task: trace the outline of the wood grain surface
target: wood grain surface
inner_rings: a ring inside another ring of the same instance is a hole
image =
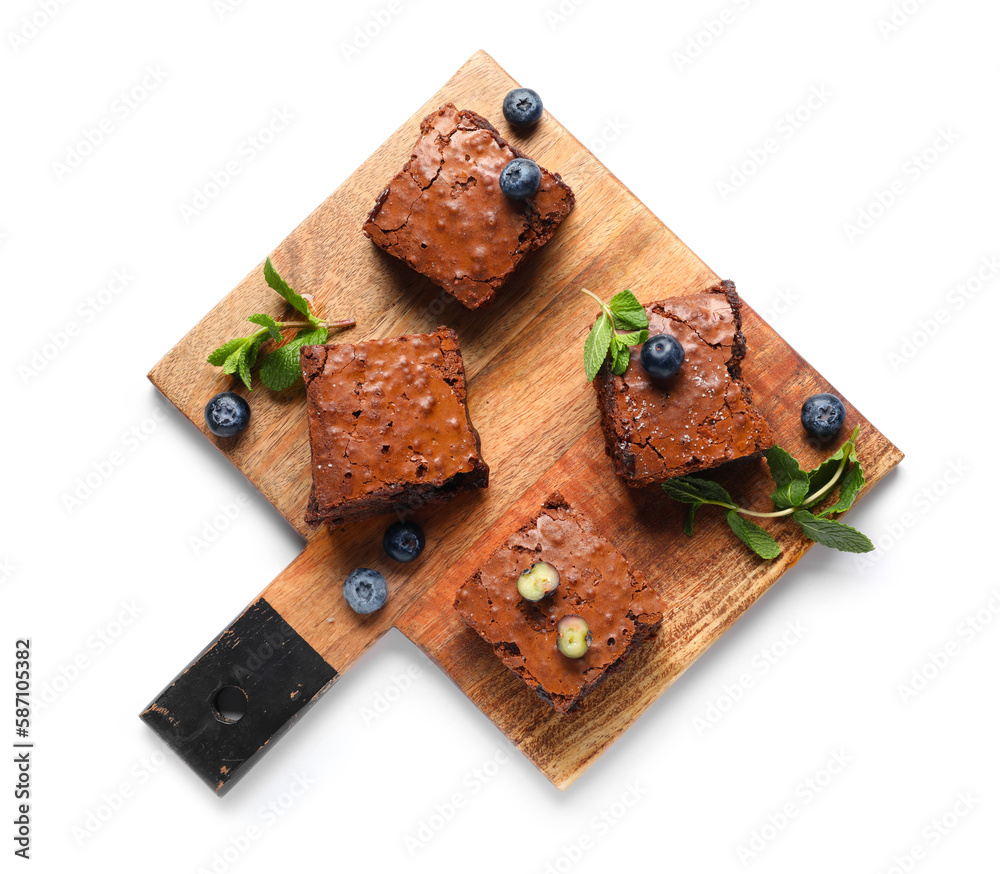
[[[606,297],[628,287],[644,302],[702,290],[719,278],[547,112],[535,130],[523,136],[509,129],[499,110],[503,97],[516,83],[485,52],[478,52],[271,254],[276,268],[297,291],[312,294],[326,318],[355,317],[358,327],[332,336],[333,341],[395,336],[448,325],[459,333],[468,380],[470,412],[492,473],[489,489],[412,513],[427,535],[428,547],[418,560],[405,566],[386,559],[380,544],[387,517],[356,523],[334,533],[308,529],[303,521],[311,480],[304,391],[300,385],[278,394],[259,387],[249,394],[204,359],[222,339],[244,333],[246,316],[256,312],[282,313],[281,302],[263,281],[262,261],[150,372],[150,380],[221,450],[308,540],[303,553],[262,592],[268,603],[341,674],[387,629],[396,626],[426,652],[556,786],[566,788],[709,646],[806,551],[810,544],[779,520],[767,526],[785,550],[774,562],[759,561],[737,543],[721,518],[704,512],[694,539],[681,533],[682,509],[656,489],[633,491],[618,481],[604,452],[594,391],[583,379],[582,345],[597,312],[581,286]],[[670,606],[662,629],[572,715],[557,715],[509,672],[451,608],[455,591],[477,565],[557,489],[657,584]],[[514,144],[565,179],[577,195],[576,208],[546,247],[529,257],[489,308],[471,313],[427,280],[374,247],[360,228],[378,193],[408,158],[422,118],[446,101],[483,114]],[[797,417],[801,401],[814,391],[835,390],[747,306],[743,316],[749,351],[743,372],[780,443],[808,464],[820,461],[824,453],[808,445]],[[222,390],[236,390],[252,404],[252,425],[242,436],[222,441],[206,431],[202,411],[209,397]],[[358,617],[345,605],[340,590],[346,574],[358,565],[379,569],[390,583],[388,606],[370,617]],[[862,424],[858,451],[872,488],[903,456],[848,402],[848,426]],[[763,505],[773,487],[762,460],[733,463],[717,476],[736,496]],[[732,277],[745,302],[755,293]]]

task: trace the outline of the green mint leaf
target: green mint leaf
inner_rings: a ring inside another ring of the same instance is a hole
[[[239,337],[230,340],[213,351],[207,358],[207,362],[214,366],[222,366],[233,352],[244,344],[248,338],[243,337]]]
[[[267,257],[264,268],[264,273],[267,284],[287,301],[293,308],[306,317],[315,325],[318,320],[312,315],[308,302],[296,292],[282,279],[273,266],[271,260]]]
[[[723,487],[714,481],[690,476],[681,476],[668,480],[661,484],[661,488],[669,497],[682,503],[691,504],[701,504],[707,502],[721,502],[731,506],[733,502],[731,497]]]
[[[829,519],[820,518],[805,510],[797,510],[792,516],[793,520],[799,524],[807,537],[823,545],[843,551],[853,553],[865,553],[874,550],[874,545],[865,535],[855,529],[840,522]]]
[[[860,463],[854,463],[847,471],[840,482],[838,499],[836,503],[819,514],[821,516],[828,516],[845,512],[852,506],[865,483],[865,479]]]
[[[616,334],[616,340],[627,346],[643,345],[650,336],[647,328],[642,330]]]
[[[630,350],[628,345],[620,341],[620,335],[615,335],[612,340],[610,352],[612,357],[612,373],[619,376],[624,375],[627,369],[630,359]]]
[[[240,357],[238,363],[238,372],[241,379],[250,392],[252,389],[252,378],[250,369],[252,365],[248,361],[248,353],[250,346]]]
[[[222,365],[224,373],[228,375],[238,374],[249,390],[252,386],[247,361],[247,354],[254,341],[253,337],[240,338],[240,342],[233,350]]]
[[[280,329],[280,325],[272,316],[265,314],[256,314],[248,317],[248,321],[266,328],[271,338],[277,342],[281,342],[283,338]]]
[[[585,342],[584,351],[584,363],[587,382],[592,382],[606,358],[611,345],[613,330],[612,323],[603,312],[594,325]]]
[[[849,462],[858,463],[858,458],[856,452],[856,443],[860,429],[860,425],[856,425],[847,441],[841,449],[847,456]]]
[[[856,452],[855,441],[859,432],[860,426],[856,426],[849,438],[840,448],[818,466],[807,473],[809,480],[809,494],[813,494],[828,485],[837,475],[838,470],[842,470],[841,463],[846,456],[848,462],[858,463]],[[811,501],[803,506],[812,507],[818,501]],[[826,497],[827,493],[821,497]]]
[[[691,503],[688,507],[683,527],[684,533],[689,537],[693,536],[693,530],[695,515],[700,506],[704,505],[700,503]]]
[[[281,391],[292,385],[301,377],[300,360],[300,349],[305,345],[320,344],[326,341],[328,334],[327,327],[301,329],[293,340],[265,356],[261,361],[259,372],[261,380],[266,387],[275,391]]]
[[[613,333],[610,348],[610,352],[612,359],[612,373],[620,376],[624,374],[630,361],[630,347],[644,343],[648,337],[648,330],[644,330],[627,333]]]
[[[648,317],[644,308],[631,291],[625,290],[613,296],[609,304],[614,320],[616,328],[620,330],[637,331],[648,327]]]
[[[231,375],[236,373],[239,367],[239,360],[245,356],[251,342],[252,338],[249,337],[245,338],[240,338],[240,342],[230,353],[225,360],[222,366],[224,374]]]
[[[269,335],[268,331],[260,331],[254,338],[248,349],[246,356],[248,367],[253,368],[256,363],[259,350],[264,342],[268,339]]]
[[[831,480],[835,478],[840,467],[841,458],[832,458],[823,462],[816,468],[808,472],[809,482],[809,493],[813,494],[828,484]],[[817,501],[811,501],[803,506],[810,506]]]
[[[800,505],[809,494],[810,482],[808,475],[802,470],[798,462],[790,453],[778,446],[773,446],[765,451],[764,455],[776,486],[776,491],[772,494],[771,498],[777,508],[784,509]]]
[[[846,455],[849,462],[857,462],[855,442],[859,432],[860,426],[856,426],[849,438],[832,454],[819,465],[808,473],[810,480],[810,491],[815,491],[817,487],[824,485],[830,478],[829,470],[831,466],[835,469]]]
[[[725,515],[727,522],[739,539],[761,558],[770,560],[778,556],[781,552],[780,545],[764,529],[740,515],[736,510],[729,510]]]

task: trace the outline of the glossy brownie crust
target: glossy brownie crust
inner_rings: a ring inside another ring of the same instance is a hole
[[[544,245],[573,208],[575,196],[559,175],[543,169],[540,190],[527,201],[510,200],[499,190],[499,172],[511,160],[524,154],[506,142],[487,120],[473,111],[459,110],[450,102],[423,120],[420,135],[409,161],[379,196],[364,225],[364,232],[380,247],[438,284],[471,310],[488,302],[528,253]]]
[[[621,669],[627,657],[662,621],[664,604],[645,576],[630,567],[625,557],[597,532],[586,518],[573,510],[558,492],[550,496],[536,515],[509,538],[457,592],[454,605],[466,623],[488,643],[507,667],[560,713],[575,711],[583,698],[612,673]],[[563,615],[580,614],[589,623],[594,639],[586,655],[579,659],[566,658],[556,649],[556,624]],[[560,585],[552,595],[534,604],[521,597],[516,588],[517,576],[537,561],[549,561],[560,573]]]
[[[456,333],[447,327],[431,333],[351,344],[305,346],[300,359],[306,388],[313,477],[313,487],[305,518],[312,526],[324,521],[331,527],[401,508],[412,508],[487,486],[489,470],[480,453],[480,438],[468,416],[464,368]]]
[[[725,281],[698,294],[660,301],[647,306],[650,336],[668,332],[682,342],[686,356],[679,372],[662,385],[651,379],[639,362],[641,346],[632,347],[629,365],[623,377],[613,375],[606,361],[594,381],[597,393],[607,454],[612,458],[616,473],[631,486],[639,487],[718,466],[730,460],[754,455],[774,444],[772,434],[763,416],[752,404],[751,390],[742,379],[741,364],[747,349],[741,326],[741,303],[732,281]]]

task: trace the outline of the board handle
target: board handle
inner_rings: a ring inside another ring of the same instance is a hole
[[[339,674],[261,597],[254,602],[165,688],[139,716],[221,797],[258,761],[266,750],[329,688]]]

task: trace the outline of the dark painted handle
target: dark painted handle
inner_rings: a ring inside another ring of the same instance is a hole
[[[323,694],[337,677],[337,672],[261,597],[252,604],[145,709],[140,717],[215,791],[223,796],[298,718]]]

